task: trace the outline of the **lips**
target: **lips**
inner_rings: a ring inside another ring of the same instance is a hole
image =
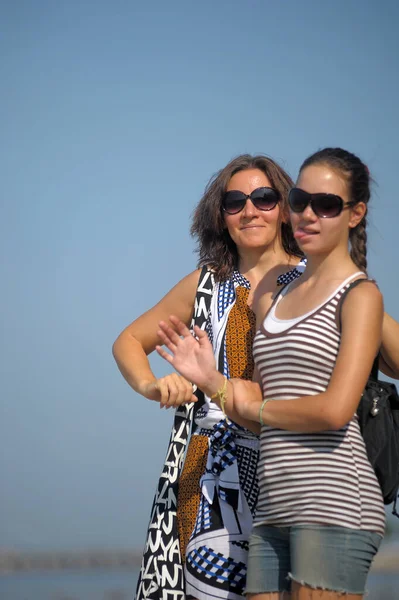
[[[299,239],[300,240],[305,238],[306,237],[310,237],[318,234],[320,232],[313,230],[301,228],[298,228],[294,233],[294,235],[295,239]]]
[[[251,226],[244,226],[240,228],[240,230],[255,229],[259,228],[263,228],[263,226],[259,226],[253,225]]]

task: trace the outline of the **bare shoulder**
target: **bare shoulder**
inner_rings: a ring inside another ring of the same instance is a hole
[[[382,306],[383,302],[383,297],[376,283],[371,280],[364,280],[363,282],[352,289],[350,289],[343,304],[343,310],[349,310],[358,309],[362,307],[367,308],[367,307],[371,308],[374,306]]]
[[[147,354],[152,351],[159,342],[157,332],[160,321],[168,321],[171,314],[174,315],[187,325],[189,325],[193,311],[196,292],[201,271],[197,269],[184,277],[172,288],[163,297],[158,303],[137,318],[129,325],[124,330],[119,337],[133,336],[141,343]]]
[[[383,314],[384,310],[383,305],[383,297],[377,286],[373,281],[366,280],[349,291],[344,300],[341,310],[342,325],[350,323],[356,324],[362,321],[366,322],[370,324],[374,322],[382,322]]]
[[[191,297],[193,294],[195,295],[198,284],[201,271],[200,269],[196,269],[181,279],[170,291],[177,290],[181,293],[186,294]]]
[[[200,269],[196,269],[196,270],[185,276],[154,306],[154,310],[158,307],[163,307],[167,310],[172,310],[173,306],[180,307],[187,306],[191,312],[194,302],[200,274]],[[178,314],[179,318],[181,318]]]

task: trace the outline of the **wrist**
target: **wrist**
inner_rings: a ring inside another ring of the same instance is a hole
[[[150,400],[154,400],[159,399],[155,396],[157,396],[157,390],[155,385],[157,381],[155,377],[153,379],[143,380],[137,385],[136,390],[139,394]]]
[[[263,399],[261,403],[258,406],[257,419],[256,417],[257,422],[259,422],[261,426],[269,424],[273,411],[270,410],[271,405],[269,403],[272,399],[270,398],[266,398],[268,399]]]
[[[215,370],[207,379],[206,383],[204,385],[201,389],[208,397],[214,396],[223,385],[225,380],[224,375],[218,371]]]

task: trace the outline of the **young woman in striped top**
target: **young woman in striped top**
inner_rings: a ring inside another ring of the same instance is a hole
[[[232,419],[252,429],[262,431],[259,469],[260,494],[250,546],[246,593],[251,600],[306,599],[332,600],[345,594],[347,600],[362,599],[369,568],[384,533],[385,513],[379,485],[368,459],[356,416],[356,409],[381,342],[383,313],[383,299],[375,283],[366,281],[350,291],[341,304],[341,297],[351,282],[359,278],[366,279],[366,219],[370,190],[370,179],[367,167],[355,155],[338,148],[327,148],[312,155],[302,164],[297,185],[289,195],[291,222],[296,240],[309,259],[303,276],[286,286],[276,298],[266,317],[262,315],[254,342],[254,355],[259,384],[235,380],[226,381],[216,369],[209,341],[205,333],[197,330],[198,342],[177,319],[173,320],[180,337],[162,322],[160,336],[173,355],[158,347],[158,352],[188,379],[194,382],[219,404]]]

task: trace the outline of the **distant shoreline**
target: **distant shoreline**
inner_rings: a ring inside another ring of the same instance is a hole
[[[0,550],[0,576],[20,572],[47,571],[81,570],[126,568],[137,569],[140,565],[142,553],[136,550],[100,550],[66,551],[20,551]]]
[[[136,570],[140,567],[142,552],[137,550],[97,550],[75,551],[28,551],[0,550],[0,576],[26,572],[79,570],[112,569],[124,568]],[[372,569],[372,573],[399,573],[399,559],[398,544],[386,542],[375,558]]]

